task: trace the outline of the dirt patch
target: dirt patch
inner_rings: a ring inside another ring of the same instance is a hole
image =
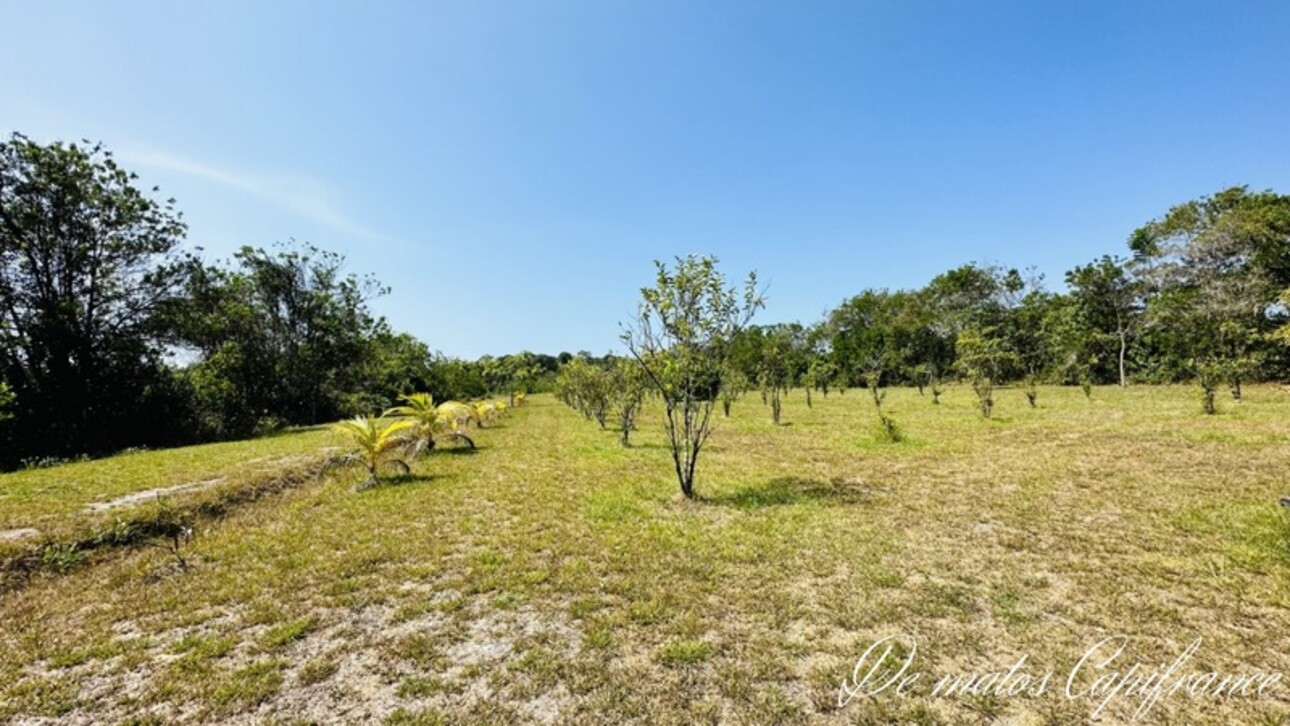
[[[0,530],[0,542],[7,541],[15,541],[37,536],[40,534],[39,530],[32,528],[17,528],[13,529],[6,529]]]
[[[213,479],[134,492],[109,501],[92,503],[87,506],[87,511],[97,513],[108,511],[118,508],[132,506],[154,499],[160,496],[199,491],[211,488],[225,481],[224,476]]]

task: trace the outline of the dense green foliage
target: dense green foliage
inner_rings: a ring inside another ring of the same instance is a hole
[[[185,418],[185,396],[164,362],[164,311],[182,292],[182,276],[187,264],[178,251],[186,227],[169,202],[156,202],[135,187],[135,178],[100,147],[57,144],[43,146],[17,134],[0,146],[0,378],[16,397],[7,411],[13,416],[0,426],[0,465],[13,464],[19,455],[68,455],[82,451],[100,451],[138,443],[172,444],[183,438],[172,426],[157,424]]]
[[[241,248],[230,260],[209,262],[182,248],[186,227],[172,200],[156,200],[100,146],[37,143],[17,134],[0,145],[0,469],[39,460],[225,438],[378,413],[409,391],[460,401],[550,390],[563,366],[577,383],[576,404],[605,427],[613,417],[626,440],[639,405],[638,382],[616,363],[581,351],[553,356],[524,352],[469,361],[446,358],[412,336],[394,330],[368,306],[386,290],[373,278],[347,273],[343,257],[306,244]],[[971,382],[988,417],[995,385],[1012,382],[1078,384],[1197,381],[1206,410],[1214,411],[1218,391],[1226,387],[1239,402],[1243,381],[1290,379],[1290,197],[1236,187],[1175,206],[1129,235],[1127,257],[1107,255],[1065,273],[1065,291],[1045,290],[1042,275],[970,262],[938,275],[920,290],[862,290],[812,325],[742,326],[748,311],[762,303],[753,290],[727,291],[710,258],[684,258],[644,290],[642,314],[626,340],[647,383],[679,418],[678,440],[699,449],[714,402],[726,410],[748,388],[758,388],[778,423],[784,394],[796,386],[823,394],[856,386],[911,384],[937,398],[948,378]],[[678,466],[684,480],[693,466],[688,453]]]
[[[306,244],[281,245],[270,251],[244,246],[229,261],[209,263],[181,248],[186,228],[172,201],[155,201],[102,147],[58,143],[43,145],[16,134],[0,146],[0,469],[82,455],[251,435],[290,425],[312,424],[379,412],[407,391],[424,391],[441,400],[479,398],[487,393],[544,390],[553,378],[559,359],[530,353],[467,362],[443,357],[412,336],[394,331],[368,305],[386,290],[374,279],[345,273],[343,257]]]
[[[994,385],[1005,382],[1091,384],[1197,380],[1209,393],[1224,384],[1239,401],[1242,381],[1290,379],[1287,301],[1290,297],[1290,197],[1236,187],[1180,205],[1131,233],[1128,257],[1105,256],[1065,273],[1066,292],[1045,291],[1042,276],[996,266],[966,264],[941,274],[918,290],[866,290],[840,304],[821,321],[794,338],[789,349],[766,349],[765,339],[778,327],[748,329],[736,343],[739,372],[758,382],[770,374],[777,380],[826,392],[829,386],[864,386],[875,374],[883,384],[903,383],[923,388],[949,376],[971,382],[981,395],[984,413]]]

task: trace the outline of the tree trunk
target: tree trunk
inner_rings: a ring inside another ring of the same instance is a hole
[[[1118,360],[1119,366],[1119,381],[1122,388],[1127,386],[1127,380],[1125,366],[1125,362],[1127,343],[1125,330],[1122,327],[1119,331],[1119,340],[1120,342]]]

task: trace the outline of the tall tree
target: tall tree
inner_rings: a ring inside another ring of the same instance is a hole
[[[16,133],[0,146],[0,329],[0,377],[17,396],[3,456],[12,465],[15,452],[32,455],[98,452],[129,445],[160,443],[182,427],[151,425],[155,415],[174,406],[175,381],[163,363],[164,328],[159,322],[163,308],[180,295],[185,268],[179,248],[186,229],[171,200],[159,201],[138,188],[136,176],[122,168],[101,145],[41,144]]]
[[[1135,231],[1129,240],[1149,294],[1147,317],[1158,340],[1195,376],[1206,393],[1206,409],[1212,412],[1213,389],[1218,381],[1227,380],[1239,402],[1242,380],[1255,375],[1266,349],[1267,337],[1278,321],[1276,298],[1290,274],[1290,199],[1267,192],[1252,194],[1244,187],[1235,187],[1172,207],[1162,218],[1150,222]]]
[[[1130,338],[1137,326],[1141,309],[1141,288],[1138,280],[1133,277],[1124,260],[1104,255],[1095,262],[1075,268],[1067,273],[1066,277],[1076,309],[1076,315],[1081,326],[1090,338],[1091,345],[1098,350],[1113,346],[1115,351],[1114,357],[1119,385],[1123,387],[1127,385],[1126,361]],[[1112,356],[1097,356],[1110,360]]]
[[[216,436],[245,435],[266,422],[312,424],[381,407],[384,402],[363,396],[378,347],[375,342],[390,335],[387,324],[369,311],[368,301],[386,291],[374,279],[344,273],[344,257],[307,245],[285,245],[273,252],[244,246],[229,265],[205,267],[196,264],[190,279],[188,301],[174,314],[182,342],[199,353],[201,361],[189,372],[205,409],[216,412]]]

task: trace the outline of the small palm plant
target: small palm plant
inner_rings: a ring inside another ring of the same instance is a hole
[[[507,404],[503,401],[493,401],[481,401],[473,403],[474,415],[474,420],[480,428],[484,428],[486,423],[490,423],[501,417],[507,411]]]
[[[463,432],[467,423],[473,416],[473,409],[461,403],[450,401],[436,406],[432,396],[427,393],[414,393],[399,397],[405,404],[387,410],[384,415],[400,417],[414,422],[415,434],[415,442],[409,453],[411,457],[433,450],[437,443],[437,436],[446,436],[465,442],[471,449],[476,448],[473,440]]]
[[[436,431],[441,432],[445,435],[465,442],[472,449],[476,448],[474,441],[464,433],[470,421],[476,418],[475,409],[471,405],[455,401],[448,401],[439,405],[436,409],[439,417],[436,424]]]
[[[392,466],[405,473],[411,473],[407,462],[395,455],[405,449],[408,443],[407,433],[417,424],[413,419],[407,418],[390,420],[383,417],[369,417],[360,416],[335,424],[331,430],[347,439],[357,448],[348,458],[364,465],[370,477],[358,486],[360,490],[376,484],[379,469],[384,466]]]
[[[400,396],[403,405],[391,408],[384,412],[383,416],[393,416],[408,419],[414,423],[415,435],[415,448],[410,452],[412,457],[422,452],[433,450],[436,444],[435,433],[440,427],[441,415],[436,406],[431,395],[427,393],[414,393]]]

